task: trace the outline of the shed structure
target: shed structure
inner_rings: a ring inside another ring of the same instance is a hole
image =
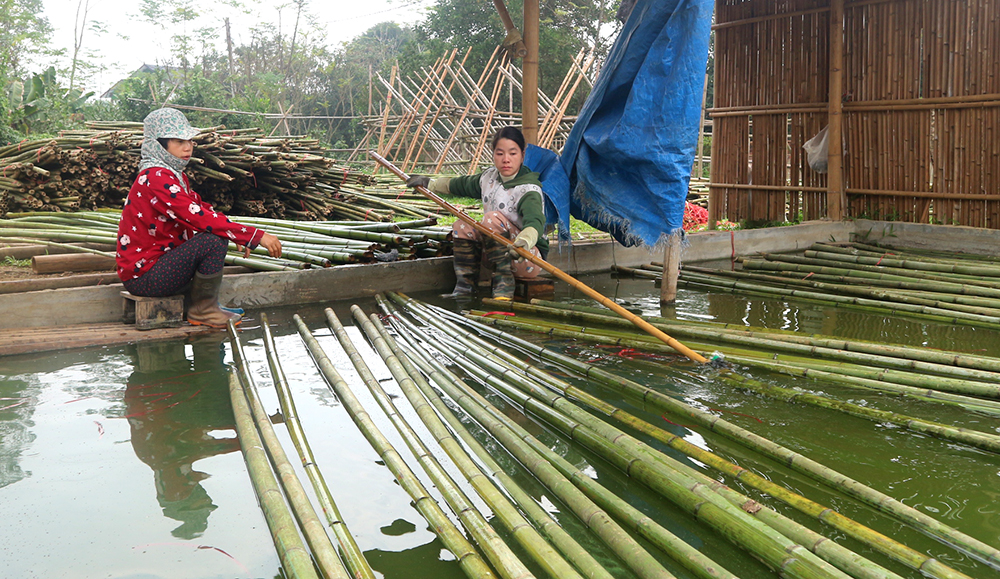
[[[761,222],[855,218],[1000,228],[1000,2],[990,0],[716,0],[715,81],[709,223],[719,220]],[[820,174],[809,167],[802,145],[828,125],[829,172]]]

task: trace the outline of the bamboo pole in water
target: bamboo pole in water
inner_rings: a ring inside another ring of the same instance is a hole
[[[472,579],[490,579],[496,577],[472,545],[451,521],[377,427],[336,369],[302,319],[296,314],[293,319],[302,338],[321,372],[344,405],[353,420],[396,478],[400,485],[413,499],[415,508],[425,519],[446,548],[454,554],[465,574]]]
[[[917,375],[896,371],[858,366],[852,364],[832,362],[825,364],[812,363],[808,358],[781,355],[768,352],[753,351],[714,344],[688,342],[703,353],[720,352],[730,361],[771,371],[835,382],[853,387],[902,395],[921,401],[957,406],[970,411],[1000,417],[1000,402],[980,399],[927,389],[927,384],[919,384],[922,378],[928,383],[946,381],[962,385],[970,382],[957,379]],[[534,319],[530,321],[492,317],[481,317],[488,313],[473,310],[467,313],[469,318],[497,328],[522,329],[553,336],[668,353],[674,352],[660,343],[642,335],[590,327],[571,326]],[[906,386],[906,382],[917,383],[919,387]]]
[[[231,320],[227,325],[236,366],[236,370],[244,387],[243,391],[254,422],[277,474],[280,483],[319,569],[327,579],[348,579],[352,576],[347,571],[316,513],[292,466],[282,448],[268,416],[259,399],[245,355],[234,324]]]
[[[414,344],[407,335],[400,332],[399,337],[408,345],[403,347],[388,333],[383,324],[371,324],[402,364],[424,398],[433,406],[437,413],[471,450],[517,505],[560,552],[588,579],[612,579],[612,577],[598,561],[571,536],[510,476],[500,466],[491,455],[467,429],[432,388],[420,372],[430,376],[437,371],[420,357]],[[557,569],[548,569],[557,566],[558,562],[549,561],[542,566],[556,577],[571,577],[571,574],[564,574]],[[380,294],[375,297],[382,308],[390,315],[395,315],[395,310]],[[406,390],[409,398],[411,388]]]
[[[710,413],[629,380],[543,347],[525,342],[505,333],[498,332],[496,337],[504,341],[517,343],[518,347],[563,367],[586,376],[597,384],[637,399],[652,407],[686,417],[711,430],[787,465],[796,470],[894,516],[921,531],[967,553],[992,566],[1000,569],[1000,550],[943,523],[903,503],[793,451],[728,422]]]
[[[494,346],[488,354],[440,322],[432,324],[456,340],[447,343],[424,334],[425,339],[454,362],[518,404],[524,413],[539,419],[611,462],[632,478],[639,481],[690,513],[693,517],[720,532],[736,545],[745,549],[774,569],[779,569],[790,577],[830,576],[838,578],[842,574],[810,553],[802,552],[804,548],[763,522],[762,518],[754,518],[726,499],[692,478],[686,466],[679,470],[671,463],[660,459],[662,454],[582,410],[564,397],[553,394],[541,385],[515,371],[515,366],[505,364]],[[837,563],[869,577],[893,576],[846,550],[839,550],[832,546],[823,553],[835,559]],[[716,565],[696,552],[667,551],[695,573],[704,568],[716,569]],[[819,537],[789,521],[783,521],[785,530],[815,546]],[[583,482],[576,468],[560,461],[555,465],[578,484]]]
[[[234,371],[229,374],[229,389],[239,440],[247,466],[249,475],[274,542],[284,574],[293,579],[318,579],[312,560],[301,539],[293,517],[289,511],[274,475],[248,407],[242,386]]]
[[[716,455],[690,443],[681,437],[654,426],[586,392],[552,376],[513,356],[508,356],[507,361],[521,372],[543,379],[552,388],[573,399],[590,407],[596,414],[611,417],[625,425],[650,436],[691,457],[708,465],[782,501],[803,513],[826,523],[852,537],[872,547],[895,560],[934,577],[958,579],[966,576],[927,556],[840,514],[834,510],[803,497],[751,471],[727,461]],[[426,322],[443,329],[435,320],[454,316],[449,312],[435,309],[433,313],[423,311],[425,307],[410,299],[403,300],[399,295],[389,294],[393,299]],[[452,337],[463,336],[469,339],[480,341],[474,334],[453,328]],[[819,552],[834,548],[820,543],[806,541]],[[502,333],[488,328],[480,328],[497,338]],[[503,352],[498,348],[489,347],[488,351],[495,354]],[[517,342],[520,347],[524,342]]]
[[[538,452],[551,463],[567,479],[574,482],[585,495],[599,507],[611,514],[679,562],[695,575],[706,579],[735,578],[732,574],[685,543],[639,510],[632,507],[586,475],[583,471],[550,452],[539,450]],[[422,340],[432,344],[440,351],[447,348],[411,324],[406,324],[408,331],[420,336]],[[565,496],[557,486],[552,491],[571,503],[573,495]],[[537,442],[531,441],[533,447],[540,448]],[[476,374],[474,366],[471,371]]]
[[[632,313],[575,278],[522,248],[514,248],[511,240],[497,234],[441,198],[425,187],[414,188],[453,215],[502,246],[515,249],[521,257],[530,261],[586,295],[672,347],[695,362],[704,363],[708,360],[651,325],[640,317]],[[409,177],[375,152],[370,150],[369,154],[378,162],[405,181]]]
[[[503,541],[423,442],[398,411],[390,397],[384,390],[348,336],[346,330],[332,309],[326,308],[325,313],[328,325],[334,333],[376,401],[396,428],[411,451],[475,541],[502,577],[512,579],[534,577]],[[397,382],[409,379],[395,358],[384,360]],[[352,310],[357,320],[360,310],[353,306]],[[365,322],[364,314],[360,313],[360,321]]]
[[[435,438],[477,492],[521,545],[541,567],[553,577],[583,579],[538,533],[518,511],[516,506],[488,479],[454,438],[431,406],[422,398],[416,382],[423,379],[417,370],[411,366],[405,356],[399,356],[387,341],[392,339],[379,331],[381,325],[368,319],[360,308],[352,305],[352,311],[355,320],[362,328],[369,341],[373,344],[411,404]]]
[[[499,441],[502,446],[513,455],[572,510],[588,528],[592,530],[636,575],[643,579],[659,577],[668,579],[674,577],[658,562],[608,514],[577,488],[549,462],[547,457],[554,454],[548,447],[540,443],[522,427],[497,410],[485,399],[469,387],[439,362],[428,356],[424,359],[437,370],[430,375],[436,384]]]
[[[294,401],[278,356],[266,313],[261,313],[261,324],[263,331],[263,340],[272,377],[289,435],[300,457],[303,467],[310,479],[317,499],[326,518],[328,526],[338,541],[341,555],[353,579],[374,579],[375,575],[346,525],[322,474],[317,464],[299,419]]]

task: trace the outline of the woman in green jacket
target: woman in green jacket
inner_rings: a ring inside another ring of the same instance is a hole
[[[545,221],[540,175],[523,165],[525,142],[523,134],[516,127],[508,126],[498,130],[492,141],[494,167],[477,175],[434,179],[418,175],[413,176],[406,182],[410,187],[423,186],[438,194],[449,194],[482,199],[484,215],[481,223],[499,235],[513,240],[513,244],[543,258],[548,249],[548,242],[543,236]],[[476,287],[483,258],[492,269],[492,297],[497,298],[513,298],[514,280],[535,278],[542,271],[538,266],[524,259],[511,260],[519,255],[458,219],[453,225],[454,264],[457,280],[452,296],[470,296]]]

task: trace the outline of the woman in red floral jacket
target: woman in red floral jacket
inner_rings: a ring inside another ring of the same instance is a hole
[[[281,256],[281,243],[276,237],[259,229],[234,222],[205,202],[193,191],[183,170],[191,158],[194,145],[192,139],[200,132],[191,127],[184,115],[176,109],[162,108],[151,112],[144,120],[144,136],[138,177],[131,188],[124,205],[118,231],[117,250],[117,272],[127,291],[138,296],[164,296],[182,293],[190,284],[190,304],[186,319],[192,324],[223,328],[230,319],[237,323],[241,315],[221,309],[218,302],[225,256],[230,240],[245,250],[246,255],[260,244],[274,257]]]

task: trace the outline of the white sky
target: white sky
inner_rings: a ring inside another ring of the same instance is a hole
[[[116,0],[90,0],[88,22],[100,22],[107,31],[98,35],[88,28],[84,34],[83,51],[90,50],[96,55],[88,61],[100,64],[105,70],[95,75],[87,89],[101,93],[121,78],[145,63],[154,64],[169,57],[169,38],[173,33],[147,23],[139,13],[139,2]],[[349,41],[380,22],[393,21],[402,24],[411,24],[423,19],[426,8],[434,4],[434,0],[309,0],[305,10],[315,17],[315,23],[326,34],[326,44],[333,47]],[[291,33],[296,11],[289,0],[242,0],[252,13],[242,14],[225,4],[224,0],[202,0],[195,5],[202,14],[190,29],[209,27],[218,30],[218,45],[221,50],[225,44],[224,18],[230,17],[234,45],[239,45],[249,40],[251,27],[260,22],[279,23],[279,11],[283,33]],[[80,0],[43,0],[46,16],[54,29],[52,43],[54,48],[63,48],[71,56],[74,39],[74,21]],[[38,62],[39,71],[50,63]],[[63,65],[68,69],[69,57]]]

